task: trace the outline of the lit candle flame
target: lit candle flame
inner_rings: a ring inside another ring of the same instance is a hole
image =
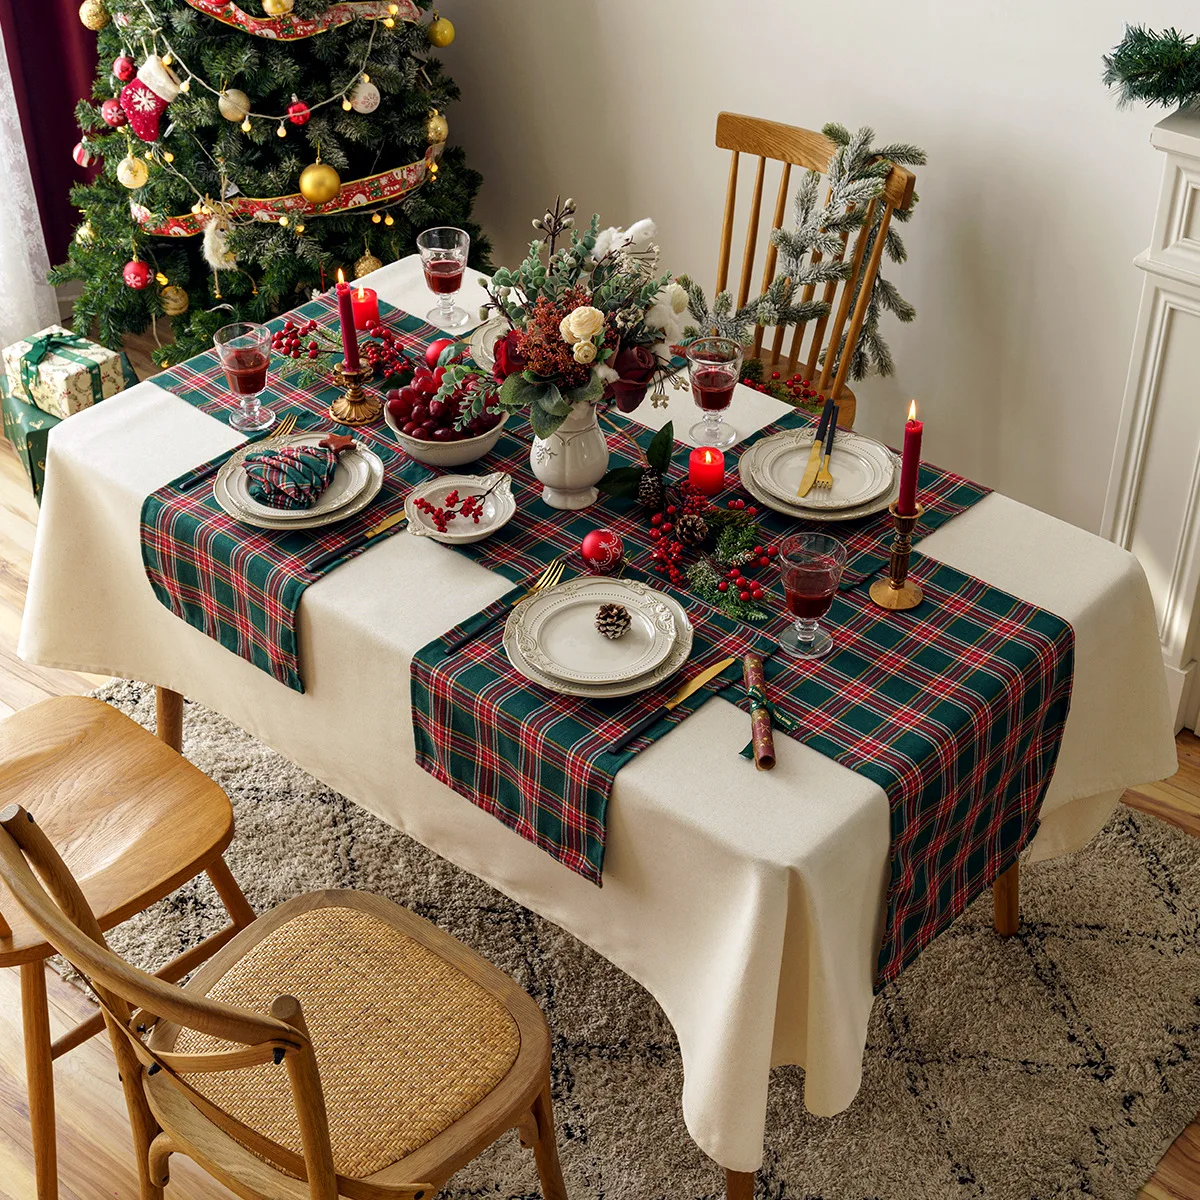
[[[359,290],[358,288],[357,298],[360,302],[364,302],[366,298],[365,295],[365,290],[363,285],[360,285]]]
[[[915,421],[916,417],[916,403],[914,398],[910,404],[908,416],[908,421]]]
[[[715,457],[711,449],[706,449],[704,452],[704,460],[706,464],[715,461]]]
[[[343,269],[339,267],[337,273],[337,279],[338,283],[344,283],[345,281],[344,273]]]

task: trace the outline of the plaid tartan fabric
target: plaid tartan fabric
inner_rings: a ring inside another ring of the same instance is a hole
[[[218,507],[210,486],[187,487],[191,471],[145,498],[141,514],[142,561],[155,595],[170,611],[295,690],[304,691],[297,658],[296,612],[305,588],[319,577],[306,566],[322,552],[347,545],[368,528],[400,508],[411,485],[436,473],[402,456],[383,423],[349,431],[378,454],[385,464],[385,483],[379,495],[364,512],[332,526],[308,531],[280,532],[255,529],[233,520]],[[236,409],[215,352],[207,352],[155,377],[156,383],[226,423]],[[261,399],[281,416],[290,409],[302,414],[298,427],[330,428],[328,405],[337,393],[333,388],[308,389],[271,377]],[[404,345],[420,350],[442,332],[381,302],[381,311]],[[336,321],[336,301],[327,294],[297,310],[301,317]],[[352,548],[326,571],[362,552]]]
[[[243,462],[248,479],[249,495],[260,503],[286,510],[308,509],[319,499],[333,479],[338,457],[328,448],[289,445],[277,450],[269,450],[248,454]]]
[[[814,664],[775,654],[766,661],[771,702],[798,722],[795,737],[878,782],[888,794],[892,821],[892,868],[886,931],[878,962],[877,987],[889,981],[1015,859],[1036,830],[1038,812],[1056,760],[1069,703],[1073,668],[1073,634],[1067,622],[917,553],[909,574],[921,582],[928,600],[914,613],[888,613],[875,607],[860,584],[887,561],[892,522],[886,513],[838,529],[848,547],[848,577],[826,620],[836,639],[835,653]],[[449,657],[440,638],[418,651],[412,666],[412,707],[418,762],[441,780],[597,885],[602,879],[606,806],[615,774],[627,762],[715,693],[716,685],[700,692],[616,757],[604,748],[674,693],[680,677],[643,696],[600,702],[548,694],[514,672],[503,652],[501,622]],[[530,580],[559,552],[578,563],[578,544],[588,530],[604,524],[621,534],[634,571],[649,560],[645,521],[625,502],[604,499],[585,513],[552,512],[536,499],[524,442],[507,432],[481,468],[509,470],[523,488],[516,518],[490,540],[458,549],[513,580]],[[733,621],[679,592],[674,593],[699,623],[688,675],[727,655],[770,648],[789,620],[781,616],[756,628]],[[929,532],[983,497],[987,490],[933,466],[921,466],[921,497],[926,509],[919,533]],[[795,530],[800,523],[762,512],[762,523],[774,538]],[[809,418],[793,412],[757,436],[804,424]],[[615,434],[610,440],[613,466],[633,461]],[[627,423],[622,437],[647,445],[652,433]],[[493,611],[487,608],[445,636],[473,628]],[[728,686],[727,697],[749,711],[739,686]],[[741,671],[736,664],[722,679],[731,685]],[[783,609],[776,581],[773,608]]]

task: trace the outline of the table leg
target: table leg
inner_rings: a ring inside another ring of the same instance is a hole
[[[726,1169],[726,1200],[753,1200],[756,1174],[752,1173],[736,1172]]]
[[[181,694],[162,687],[156,687],[156,731],[159,738],[178,752],[182,754],[183,698]]]
[[[993,885],[994,915],[994,927],[997,934],[1003,937],[1012,936],[1018,932],[1020,923],[1019,902],[1019,862],[1014,862],[1012,866],[997,878]]]

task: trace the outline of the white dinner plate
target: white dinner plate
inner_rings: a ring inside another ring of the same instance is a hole
[[[667,658],[675,640],[675,619],[662,594],[632,581],[605,577],[576,579],[538,592],[515,608],[509,619],[524,658],[544,674],[565,681],[590,684],[621,684],[650,672]],[[630,616],[630,626],[620,638],[610,640],[596,628],[596,613],[602,604],[623,604]]]
[[[405,501],[409,532],[414,536],[427,537],[444,544],[457,545],[473,543],[487,538],[511,520],[517,509],[511,488],[512,478],[507,473],[498,472],[485,476],[443,475],[411,489]],[[443,507],[447,496],[456,489],[462,499],[471,494],[492,493],[483,500],[480,520],[477,525],[473,519],[460,517],[447,522],[447,531],[441,532],[427,513],[417,507],[415,501],[422,498],[439,507]]]
[[[269,516],[250,513],[235,500],[228,483],[235,472],[245,478],[239,463],[238,456],[258,448],[262,443],[239,448],[221,469],[214,481],[214,497],[221,508],[237,521],[259,528],[283,531],[317,528],[339,522],[361,512],[377,496],[384,482],[384,466],[378,455],[365,447],[356,445],[355,451],[365,460],[369,473],[367,485],[356,495],[340,507],[316,516],[308,509],[302,519],[282,518],[277,514]],[[319,440],[322,434],[313,435]]]
[[[245,514],[249,516],[292,523],[324,516],[354,501],[371,483],[371,465],[358,444],[340,453],[331,482],[311,507],[298,509],[281,509],[262,503],[253,497],[249,489],[250,481],[243,467],[244,460],[252,454],[294,446],[317,446],[328,435],[321,432],[308,432],[275,438],[268,438],[238,449],[222,469],[228,476],[225,487],[234,504]]]
[[[861,506],[887,491],[893,482],[894,460],[888,448],[873,439],[848,431],[838,430],[830,458],[830,471],[835,480],[831,489],[812,488],[803,499],[796,494],[808,464],[813,438],[807,433],[799,438],[791,433],[781,433],[762,439],[755,445],[751,468],[756,479],[762,488],[785,503],[807,509],[834,510]]]
[[[899,470],[895,470],[891,487],[881,495],[861,505],[849,508],[828,510],[805,508],[787,503],[768,492],[756,479],[753,472],[754,451],[759,443],[741,456],[738,468],[740,481],[747,492],[763,505],[783,515],[814,522],[844,522],[872,515],[885,510],[899,495]],[[894,465],[898,467],[898,459],[893,455]]]
[[[675,637],[667,656],[658,666],[636,678],[613,684],[590,684],[564,680],[542,672],[527,659],[518,643],[511,614],[505,626],[504,639],[505,651],[514,668],[527,679],[555,693],[593,699],[620,698],[657,686],[678,672],[690,657],[693,641],[693,628],[685,610],[674,598],[665,593],[657,593],[674,617]],[[596,576],[595,582],[625,582],[628,587],[650,593],[653,589],[634,581],[617,581]],[[602,637],[597,630],[596,637]]]

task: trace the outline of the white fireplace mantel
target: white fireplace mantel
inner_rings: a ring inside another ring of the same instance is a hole
[[[1101,529],[1103,535],[1134,552],[1145,569],[1155,601],[1165,668],[1176,714],[1176,728],[1196,728],[1200,713],[1200,502],[1200,111],[1173,113],[1154,127],[1150,142],[1166,156],[1151,245],[1133,261],[1145,274]]]

